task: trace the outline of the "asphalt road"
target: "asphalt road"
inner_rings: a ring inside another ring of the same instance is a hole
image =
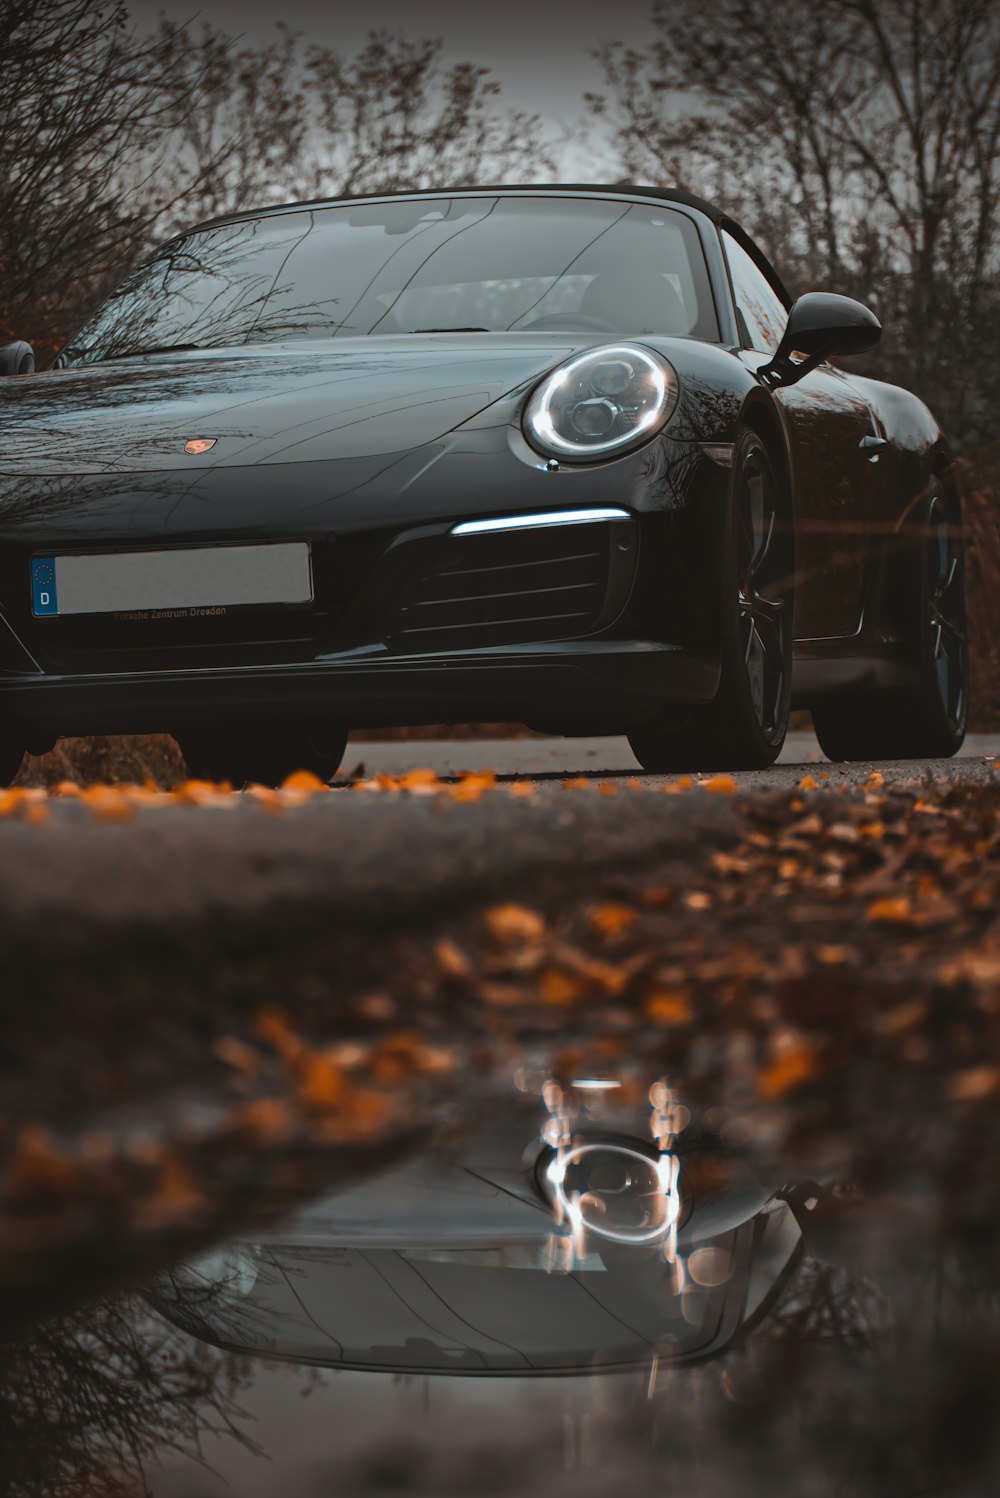
[[[20,1018],[23,1055],[32,1055],[38,1026],[71,1025],[102,1010],[113,994],[142,990],[141,1008],[200,1008],[224,994],[240,1007],[309,979],[318,963],[343,992],[377,986],[409,960],[403,948],[410,937],[422,942],[479,908],[507,900],[572,903],[592,899],[617,878],[650,871],[678,885],[747,833],[747,795],[732,792],[730,778],[705,777],[672,796],[673,777],[641,775],[624,740],[608,739],[354,744],[370,783],[311,795],[208,794],[200,802],[164,795],[99,792],[97,798],[26,796],[0,819],[0,943],[5,957],[0,992]],[[818,766],[807,739],[790,743],[788,762],[770,771],[736,776],[737,788],[755,797],[786,794],[810,774],[812,796],[836,795],[843,786],[874,788],[871,764]],[[879,765],[884,784],[997,780],[1000,737],[971,740],[962,759]],[[406,775],[420,766],[444,775],[490,768],[501,777],[495,787],[466,800],[415,779],[407,793],[377,775]]]
[[[457,905],[482,902],[556,878],[568,893],[617,868],[692,862],[741,836],[739,796],[701,794],[697,781],[688,795],[664,796],[674,777],[644,775],[623,738],[353,744],[345,768],[371,778],[429,769],[444,777],[490,769],[501,780],[496,790],[466,804],[440,794],[400,794],[348,784],[328,795],[277,798],[277,805],[230,793],[194,805],[163,795],[130,807],[127,820],[105,814],[100,804],[60,797],[47,799],[42,823],[16,815],[0,820],[0,929],[10,973],[15,951],[60,937],[50,961],[77,948],[92,951],[132,926],[140,940],[155,930],[210,928],[222,939],[218,921],[255,929],[280,915],[302,929],[314,920],[386,930]],[[739,788],[762,794],[790,789],[811,773],[821,791],[868,783],[875,767],[888,783],[994,779],[1000,736],[969,739],[963,757],[949,760],[839,765],[817,763],[815,741],[802,734],[790,742],[781,766],[734,776]],[[534,783],[530,797],[513,793],[525,777]]]
[[[364,774],[404,774],[416,766],[431,768],[440,776],[491,769],[501,776],[562,777],[582,774],[642,779],[656,785],[663,777],[644,775],[625,737],[600,737],[463,741],[431,741],[350,743],[344,766],[345,773],[363,765]],[[737,775],[738,782],[770,789],[794,784],[807,767],[818,765],[855,784],[866,778],[872,766],[864,763],[833,767],[828,764],[813,733],[790,733],[777,766],[767,771]],[[922,774],[967,776],[976,773],[966,762],[1000,757],[1000,734],[970,735],[955,760],[893,762],[876,766],[892,780],[919,778]]]

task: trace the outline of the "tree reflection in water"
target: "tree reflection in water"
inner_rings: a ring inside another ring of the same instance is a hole
[[[271,1456],[261,1488],[291,1498],[391,1491],[431,1498],[485,1491],[522,1498],[597,1498],[625,1482],[631,1491],[682,1492],[697,1498],[766,1498],[807,1492],[811,1498],[907,1498],[935,1494],[977,1498],[993,1490],[997,1451],[994,1408],[999,1364],[997,1273],[989,1253],[923,1244],[906,1251],[877,1233],[854,1241],[850,1267],[807,1256],[766,1320],[721,1358],[694,1368],[671,1368],[668,1359],[630,1374],[536,1381],[527,1405],[509,1397],[508,1380],[473,1380],[480,1394],[465,1407],[461,1378],[435,1379],[417,1418],[399,1402],[409,1385],[415,1398],[424,1380],[361,1374],[349,1397],[341,1376],[228,1355],[167,1327],[135,1299],[116,1299],[40,1328],[3,1356],[0,1392],[3,1492],[14,1498],[130,1498],[163,1491],[162,1467],[172,1469],[170,1492],[188,1497],[229,1492],[227,1450]],[[285,1433],[272,1379],[303,1379],[317,1393],[311,1454]],[[229,1334],[240,1340],[239,1285],[231,1274],[217,1285]],[[207,1305],[214,1291],[204,1283],[193,1290],[217,1331],[219,1308]],[[353,1428],[358,1397],[370,1406],[373,1418]],[[210,1468],[202,1464],[202,1445],[210,1446]]]
[[[43,1323],[22,1340],[0,1351],[0,1468],[4,1498],[126,1498],[147,1491],[143,1470],[156,1454],[168,1452],[196,1459],[204,1436],[224,1432],[243,1444],[250,1444],[238,1399],[250,1379],[246,1360],[226,1356],[167,1327],[131,1297],[108,1299],[67,1317]]]

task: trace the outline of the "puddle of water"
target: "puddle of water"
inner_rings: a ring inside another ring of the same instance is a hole
[[[660,1082],[636,1106],[591,1086],[522,1095],[507,1117],[450,1152],[424,1156],[311,1206],[268,1236],[233,1242],[159,1275],[139,1299],[106,1302],[36,1332],[0,1365],[7,1490],[18,1498],[151,1492],[158,1498],[342,1494],[597,1495],[630,1488],[727,1498],[796,1492],[826,1498],[995,1492],[997,1446],[994,1413],[1000,1352],[996,1261],[991,1242],[959,1229],[917,1178],[877,1207],[844,1185],[768,1172],[718,1139]]]

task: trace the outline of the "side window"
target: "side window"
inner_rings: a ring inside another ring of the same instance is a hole
[[[722,237],[732,279],[736,303],[743,320],[753,349],[773,354],[778,346],[787,321],[787,309],[764,275],[746,251],[724,230]]]

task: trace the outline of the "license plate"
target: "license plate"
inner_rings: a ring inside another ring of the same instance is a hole
[[[33,612],[36,617],[88,614],[177,611],[177,618],[203,610],[311,602],[313,593],[309,544],[294,542],[100,554],[33,557],[31,565]]]

